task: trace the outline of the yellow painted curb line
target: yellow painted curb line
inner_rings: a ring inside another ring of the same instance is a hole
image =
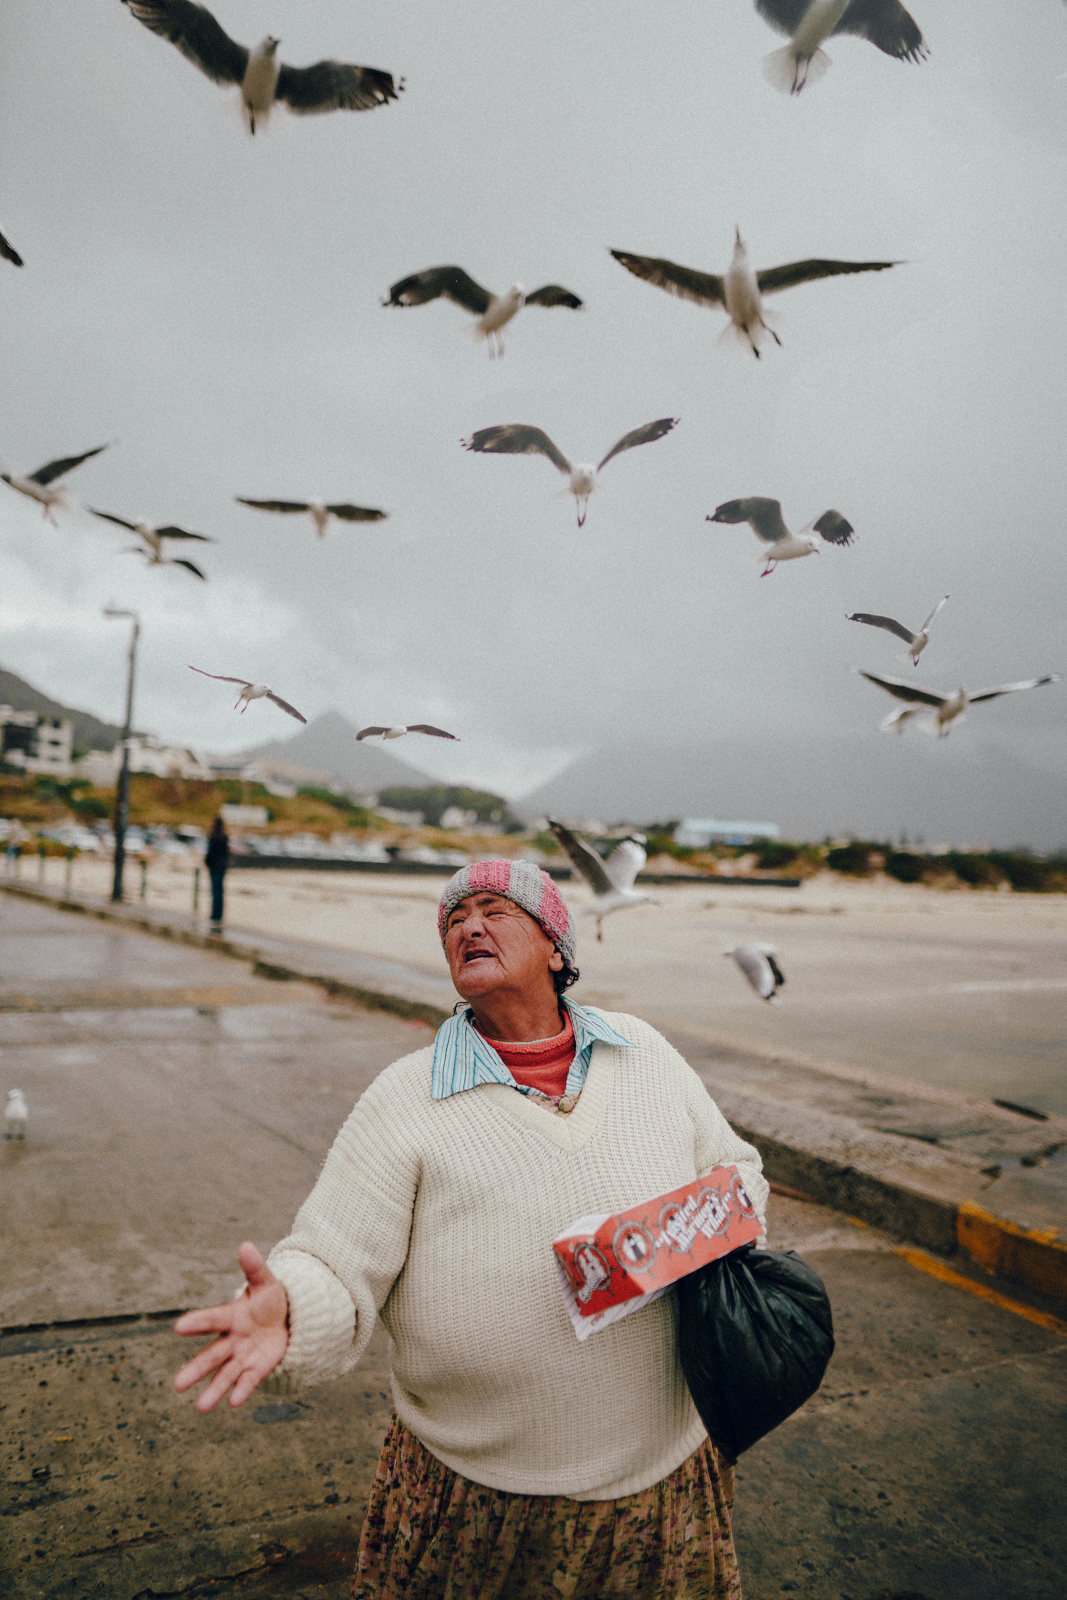
[[[1067,1304],[1067,1244],[1056,1229],[1039,1230],[1026,1228],[987,1212],[971,1200],[960,1205],[957,1217],[957,1241],[961,1249],[974,1263],[993,1275],[1019,1281],[1053,1299]]]
[[[1013,1313],[1049,1331],[1067,1338],[1067,1323],[1052,1315],[1011,1299],[992,1288],[962,1275],[923,1250],[900,1247],[894,1252],[919,1270],[941,1281],[966,1291],[981,1299]]]

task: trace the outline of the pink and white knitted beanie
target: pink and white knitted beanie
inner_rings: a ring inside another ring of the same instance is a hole
[[[533,863],[503,859],[493,859],[474,863],[457,871],[446,886],[440,902],[438,920],[440,938],[444,945],[448,917],[458,903],[472,893],[490,892],[510,899],[533,918],[559,949],[567,965],[572,966],[575,960],[576,944],[574,925],[567,908],[552,878]]]

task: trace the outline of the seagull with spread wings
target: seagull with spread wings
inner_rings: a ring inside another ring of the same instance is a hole
[[[549,284],[527,294],[522,283],[515,283],[505,294],[497,295],[482,287],[459,266],[445,265],[415,273],[393,284],[383,305],[408,307],[422,305],[443,296],[475,316],[473,330],[475,337],[486,341],[490,357],[504,355],[502,330],[524,306],[561,307],[577,310],[583,307],[582,299],[559,285]]]
[[[732,947],[723,951],[724,956],[731,957],[761,999],[772,1004],[780,1004],[778,989],[785,984],[785,978],[776,961],[777,948],[766,943],[752,942]]]
[[[646,863],[645,835],[634,833],[623,839],[604,860],[583,840],[561,823],[549,818],[549,826],[576,869],[593,891],[594,901],[579,912],[579,916],[593,915],[596,919],[598,941],[602,941],[602,919],[612,912],[652,901],[652,896],[634,889],[635,878]]]
[[[16,267],[22,267],[24,264],[22,258],[2,233],[0,233],[0,257],[8,261]]]
[[[1006,694],[1030,689],[1060,681],[1060,674],[1055,674],[1003,685],[973,693],[961,686],[952,694],[921,688],[911,682],[860,670],[862,676],[906,704],[888,715],[880,725],[880,731],[902,731],[905,723],[928,708],[932,708],[932,714],[924,725],[926,729],[940,737],[946,736],[954,723],[962,719],[969,706],[989,701]]]
[[[289,715],[300,722],[306,724],[307,719],[294,707],[275,693],[269,686],[230,676],[209,673],[190,665],[189,670],[216,680],[242,685],[234,708],[243,714],[254,699],[267,698]]]
[[[748,523],[759,539],[770,547],[758,557],[765,564],[760,576],[769,575],[779,562],[802,558],[819,552],[819,541],[811,535],[816,532],[824,541],[835,545],[848,546],[853,542],[854,528],[837,510],[828,510],[798,534],[792,534],[785,525],[778,500],[760,496],[751,496],[721,504],[706,520],[723,524]]]
[[[428,724],[389,727],[373,725],[364,728],[357,733],[357,742],[369,737],[380,737],[384,740],[396,739],[411,733],[417,733],[457,741],[457,736]]]
[[[769,82],[783,93],[799,94],[806,84],[822,77],[832,62],[821,46],[828,37],[848,34],[867,40],[884,53],[900,61],[921,62],[929,53],[919,27],[899,0],[756,0],[756,10],[774,30],[790,37],[790,44],[764,58],[764,73]]]
[[[41,504],[44,518],[58,527],[53,513],[57,508],[72,510],[74,506],[73,498],[65,486],[57,485],[57,480],[87,460],[99,454],[107,447],[102,445],[77,456],[56,459],[44,465],[31,474],[24,476],[16,473],[0,472],[0,480],[19,492]]]
[[[723,277],[679,265],[667,259],[642,256],[613,249],[610,253],[630,273],[679,298],[726,311],[730,319],[719,339],[732,339],[748,346],[758,360],[764,333],[780,345],[782,340],[766,320],[761,297],[804,283],[830,277],[886,270],[901,263],[890,261],[858,262],[811,258],[758,272],[752,269],[744,240],[735,226],[735,245],[730,265]]]
[[[168,40],[215,84],[239,86],[242,105],[250,133],[265,125],[273,106],[280,100],[295,114],[306,115],[339,110],[366,111],[396,99],[404,84],[387,72],[328,59],[299,69],[280,63],[276,54],[281,40],[268,34],[252,51],[230,38],[209,10],[191,0],[121,0],[132,16],[153,32]]]
[[[128,547],[124,553],[137,553],[143,555],[150,565],[174,565],[181,566],[200,579],[205,579],[205,574],[190,560],[169,555],[164,540],[189,540],[201,542],[216,542],[208,536],[188,531],[173,525],[157,527],[143,519],[135,522],[89,507],[90,512],[94,516],[135,533],[142,542],[139,546]]]
[[[546,457],[568,481],[568,490],[576,499],[579,529],[584,525],[590,496],[596,487],[598,475],[609,461],[622,452],[661,438],[675,426],[679,419],[667,417],[659,419],[627,433],[612,447],[596,466],[586,463],[572,465],[548,436],[540,428],[522,424],[497,425],[477,431],[469,439],[461,441],[465,449],[481,453],[540,454]]]
[[[312,519],[318,536],[322,537],[331,518],[347,522],[374,522],[385,519],[389,514],[383,510],[362,507],[347,503],[325,503],[321,501],[300,502],[284,500],[263,500],[235,497],[237,503],[253,508],[276,513],[287,514],[308,513]]]
[[[880,628],[905,641],[907,648],[903,659],[910,659],[916,667],[920,657],[929,642],[931,625],[950,597],[946,595],[936,605],[918,631],[913,633],[904,625],[894,619],[881,615],[861,613],[846,614],[846,619]]]

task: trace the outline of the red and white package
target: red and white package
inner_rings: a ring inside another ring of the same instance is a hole
[[[580,1218],[553,1241],[569,1315],[579,1341],[657,1298],[678,1279],[760,1237],[763,1231],[736,1166],[718,1166],[701,1178],[615,1215],[596,1215]]]

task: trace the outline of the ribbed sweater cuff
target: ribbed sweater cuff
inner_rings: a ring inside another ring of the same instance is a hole
[[[354,1364],[367,1340],[355,1341],[357,1315],[351,1296],[333,1272],[314,1256],[302,1251],[284,1251],[270,1256],[268,1265],[285,1287],[289,1300],[289,1343],[282,1362],[273,1375],[276,1379],[287,1375],[302,1383],[313,1383],[338,1376]]]

